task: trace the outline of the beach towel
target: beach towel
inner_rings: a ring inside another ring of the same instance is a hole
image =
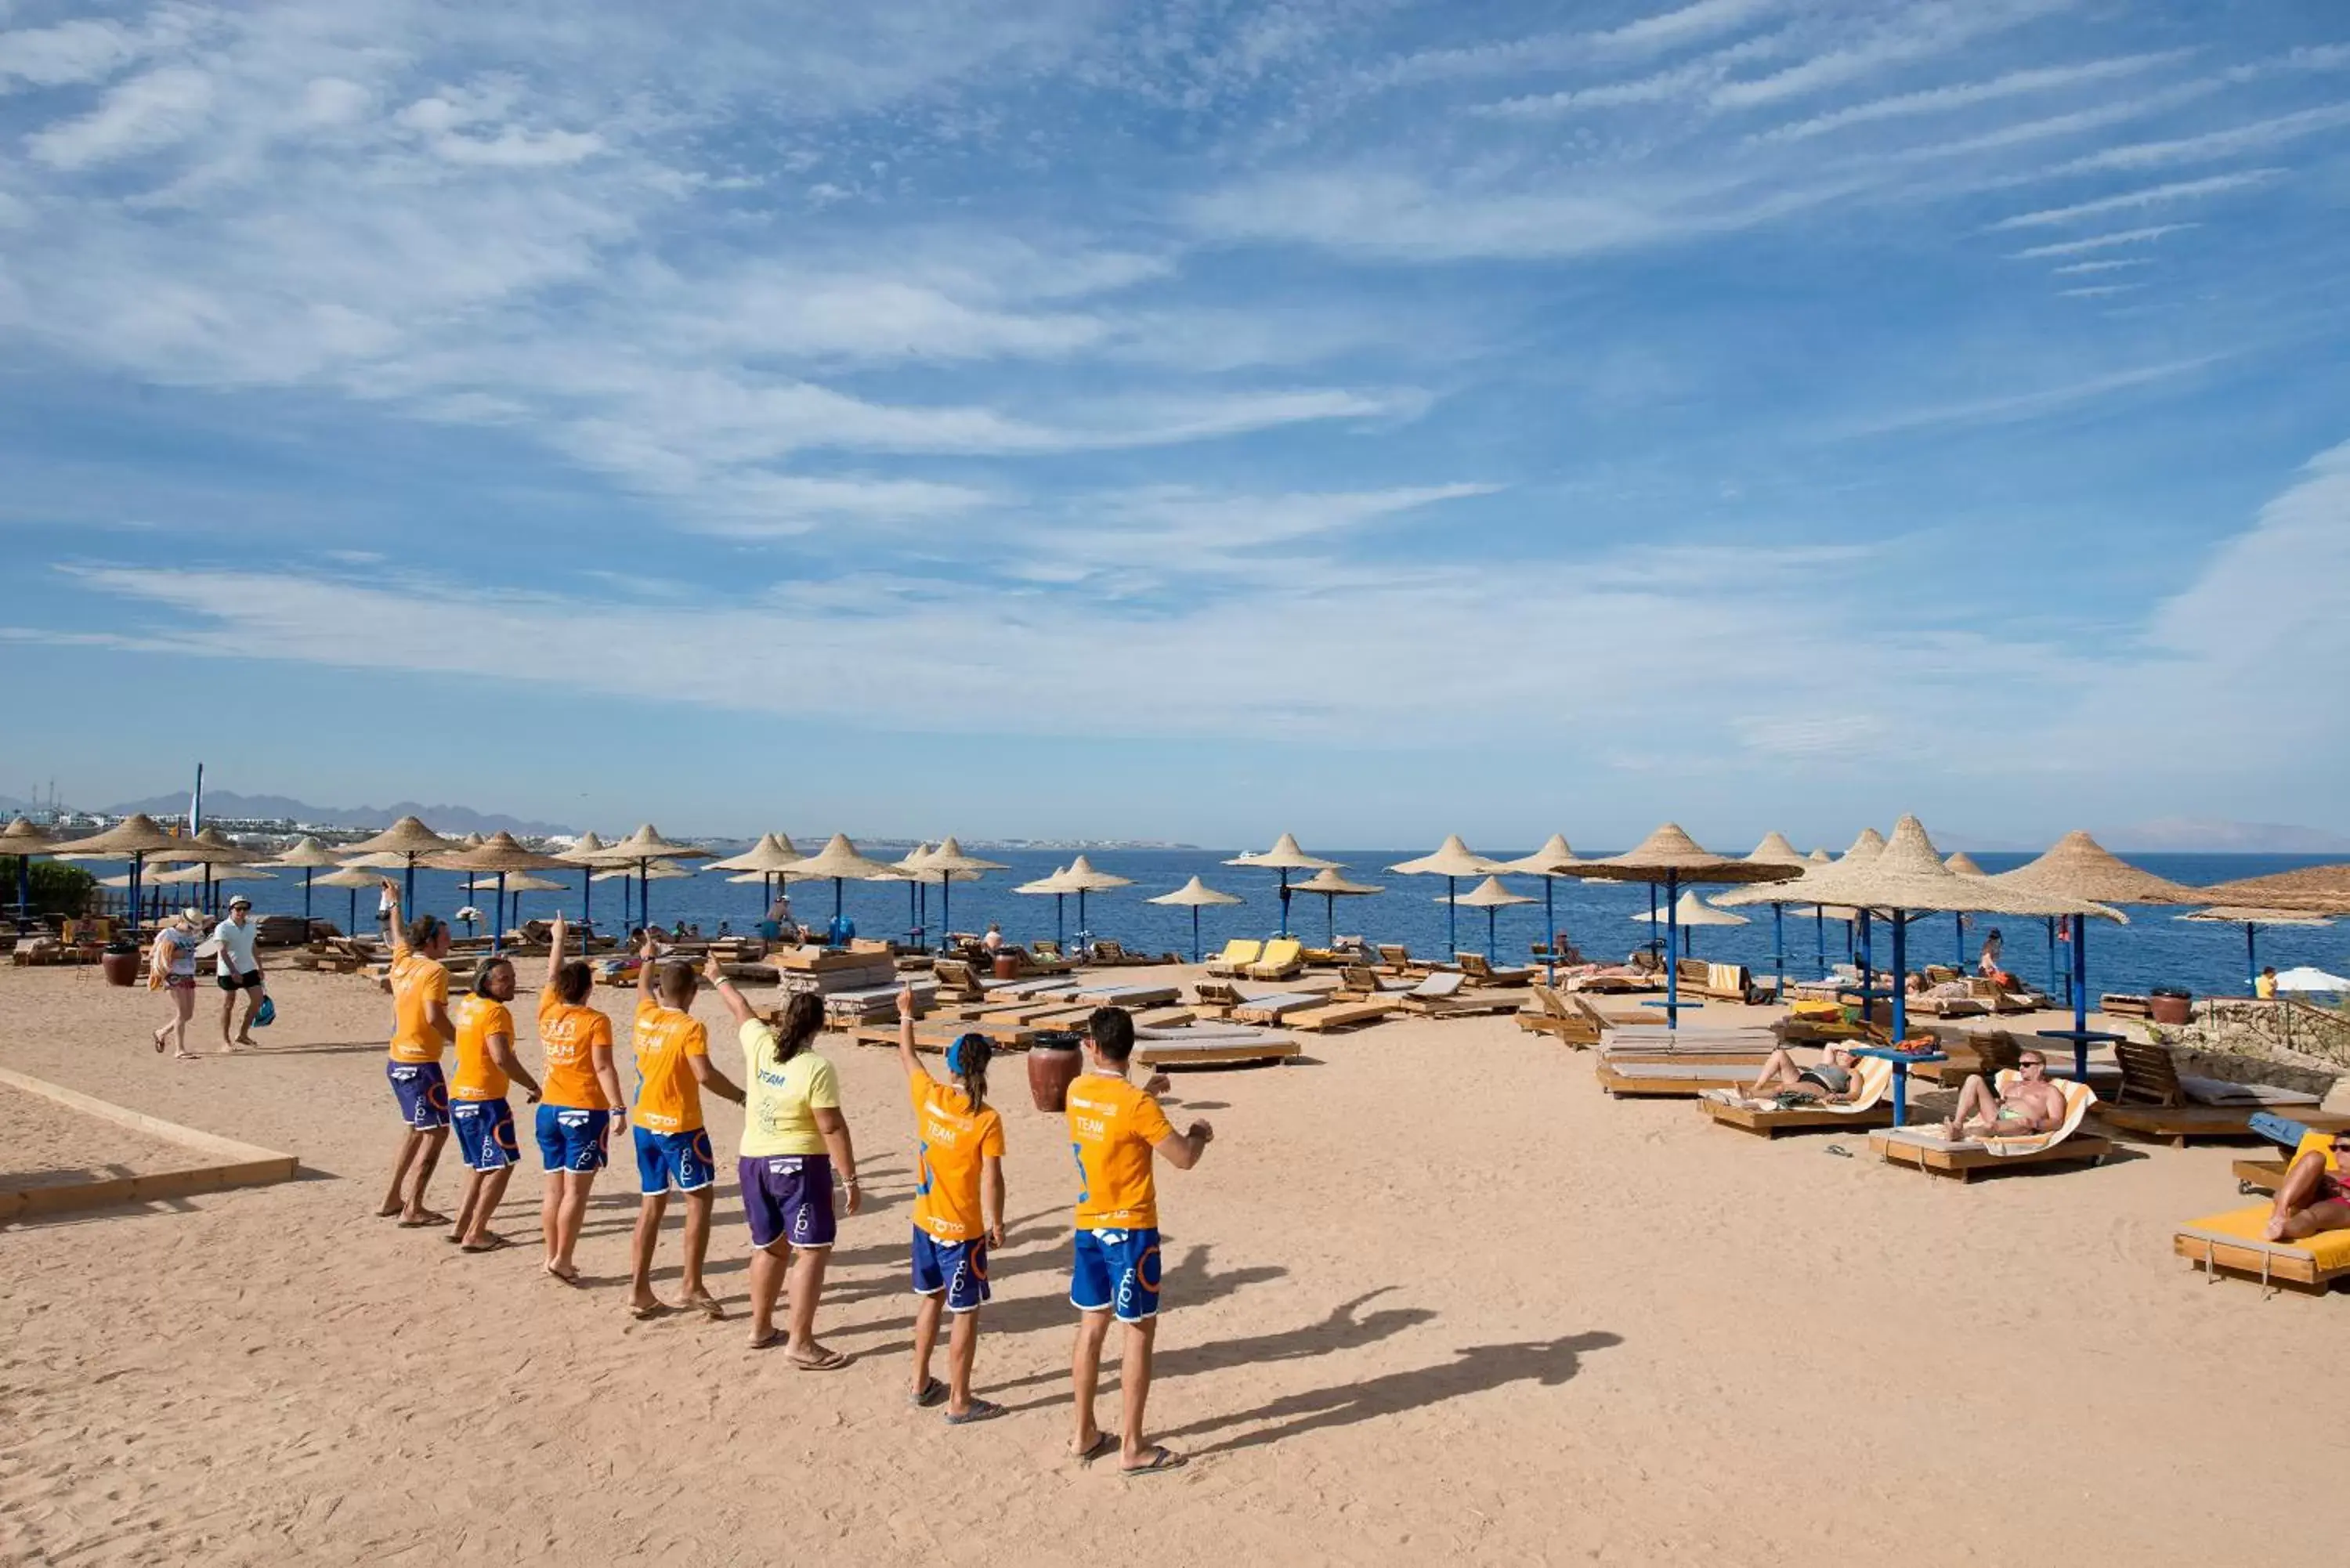
[[[2064,1141],[2077,1130],[2090,1106],[2095,1103],[2096,1096],[2087,1084],[2071,1081],[2049,1080],[2064,1096],[2067,1109],[2064,1121],[2054,1131],[2009,1137],[1984,1137],[1977,1141],[1986,1153],[2002,1157],[2035,1154]],[[2011,1089],[2018,1075],[2012,1070],[2002,1070],[1994,1081],[1998,1092],[2003,1095]]]

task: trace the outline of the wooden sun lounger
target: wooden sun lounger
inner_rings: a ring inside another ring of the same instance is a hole
[[[1727,1065],[1716,1069],[1682,1064],[1628,1064],[1614,1067],[1604,1061],[1595,1064],[1595,1080],[1610,1097],[1698,1097],[1707,1088],[1742,1088],[1752,1078],[1752,1071]]]
[[[1231,1011],[1231,1016],[1237,1022],[1267,1024],[1282,1023],[1286,1014],[1326,1006],[1331,1002],[1330,993],[1318,991],[1282,992],[1245,999]]]
[[[1999,1157],[1972,1143],[1949,1144],[1916,1128],[1899,1128],[1872,1134],[1870,1147],[1887,1162],[1913,1166],[1929,1174],[1951,1176],[1964,1183],[1985,1172],[2008,1169],[2022,1166],[2078,1161],[2099,1164],[2114,1147],[2109,1138],[2078,1131],[2061,1142],[2035,1153]]]
[[[1132,1009],[1139,1007],[1159,1005],[1175,1002],[1180,994],[1174,984],[1158,985],[1107,985],[1078,987],[1072,994],[1071,1001],[1097,1005],[1116,1005]]]
[[[1549,986],[1537,983],[1530,986],[1527,1002],[1519,1011],[1515,1019],[1520,1029],[1528,1033],[1546,1034],[1578,1049],[1586,1049],[1600,1044],[1607,1023],[1596,1011]]]
[[[1401,1002],[1390,1000],[1354,1000],[1335,1002],[1324,1006],[1289,1013],[1280,1021],[1285,1029],[1311,1033],[1329,1033],[1357,1027],[1383,1020],[1401,1011]]]
[[[1774,1107],[1761,1109],[1731,1105],[1700,1096],[1700,1106],[1716,1124],[1743,1130],[1769,1138],[1786,1132],[1818,1130],[1857,1130],[1891,1126],[1893,1113],[1891,1106],[1881,1102],[1860,1111],[1826,1106],[1784,1109]]]
[[[1262,957],[1263,944],[1260,941],[1240,939],[1233,939],[1228,941],[1222,951],[1208,960],[1203,969],[1210,977],[1236,978]]]
[[[1233,1065],[1287,1061],[1302,1054],[1302,1049],[1294,1039],[1270,1032],[1221,1029],[1207,1031],[1179,1030],[1139,1032],[1133,1057],[1138,1064],[1157,1068]]]
[[[1498,968],[1480,953],[1461,951],[1454,954],[1455,963],[1471,981],[1481,985],[1505,987],[1530,984],[1535,972],[1530,968]]]
[[[915,1036],[915,1049],[923,1054],[942,1054],[954,1041],[967,1033],[984,1034],[1000,1053],[1026,1051],[1037,1032],[1031,1028],[983,1020],[954,1023],[941,1025],[918,1021]],[[861,1025],[850,1032],[851,1040],[857,1044],[894,1048],[898,1039],[897,1025]]]
[[[1244,974],[1249,978],[1263,981],[1286,981],[1302,972],[1305,966],[1302,941],[1289,938],[1278,938],[1265,943],[1260,960],[1243,966]]]
[[[2262,1204],[2201,1218],[2180,1227],[2174,1236],[2174,1252],[2215,1278],[2226,1274],[2255,1280],[2266,1288],[2324,1295],[2336,1280],[2350,1278],[2350,1231],[2324,1232],[2296,1241],[2271,1242],[2262,1234],[2272,1207]]]

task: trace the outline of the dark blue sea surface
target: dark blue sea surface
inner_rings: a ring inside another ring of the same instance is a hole
[[[1084,922],[1091,932],[1149,952],[1191,950],[1191,910],[1146,903],[1198,873],[1211,887],[1244,897],[1244,906],[1201,910],[1201,940],[1211,951],[1229,937],[1262,937],[1274,931],[1281,916],[1273,872],[1222,864],[1227,852],[1137,849],[1091,852],[1096,868],[1132,878],[1135,886],[1087,897]],[[2200,994],[2242,994],[2247,981],[2243,929],[2178,920],[2177,909],[2129,908],[2129,926],[2091,921],[2087,971],[2091,993],[2177,984]],[[1400,850],[1315,850],[1346,864],[1351,878],[1385,887],[1381,896],[1341,898],[1326,922],[1323,898],[1298,894],[1291,909],[1292,929],[1318,941],[1329,929],[1406,944],[1418,955],[1449,952],[1443,878],[1390,875],[1385,867],[1428,852],[1425,846]],[[1013,893],[1014,885],[1045,876],[1070,858],[1066,851],[976,851],[1014,867],[951,888],[952,928],[977,932],[993,919],[1015,941],[1056,934],[1055,899]],[[1645,887],[1559,879],[1553,886],[1556,924],[1589,956],[1621,959],[1649,934],[1630,917],[1649,908]],[[2051,967],[2043,921],[1970,916],[1962,938],[1951,915],[1917,919],[1909,933],[1910,966],[1971,959],[1991,925],[2002,928],[2009,968],[2045,984]],[[712,933],[723,919],[746,931],[762,915],[759,886],[733,884],[718,872],[651,884],[652,915],[665,926],[681,920]],[[2193,887],[2290,869],[2339,857],[2241,854],[2148,854],[2129,858],[2147,870]],[[2350,919],[2326,929],[2264,928],[2258,936],[2261,962],[2350,970]],[[863,936],[900,937],[910,929],[908,884],[847,882],[842,903]],[[1773,943],[1768,907],[1742,910],[1752,924],[1692,932],[1697,955],[1768,971]],[[1846,953],[1846,928],[1790,912],[1784,921],[1790,975],[1808,976]],[[1494,922],[1495,950],[1521,961],[1544,929],[1542,878],[1509,877],[1505,884],[1535,902],[1498,910]],[[301,911],[299,871],[241,886],[262,913]],[[447,915],[467,901],[461,875],[420,870],[418,901],[423,909]],[[523,918],[583,913],[578,873],[565,892],[525,895]],[[834,910],[831,883],[794,885],[795,913],[819,924]],[[619,929],[623,906],[619,883],[596,883],[591,909],[599,929]],[[1483,910],[1459,911],[1459,947],[1483,950],[1488,930]],[[343,925],[351,906],[343,889],[317,890],[314,912]],[[2032,857],[1982,853],[1973,857],[1990,872],[2011,869]],[[1064,935],[1078,930],[1078,899],[1066,898],[1061,914]],[[940,888],[929,888],[931,931],[942,931]],[[372,924],[373,894],[359,895],[361,926]],[[1880,923],[1875,949],[1881,963],[1890,952]],[[1501,859],[1531,850],[1480,849]],[[475,900],[486,910],[492,895],[485,882]]]

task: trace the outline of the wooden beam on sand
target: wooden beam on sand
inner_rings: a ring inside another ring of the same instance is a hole
[[[177,1170],[31,1189],[0,1189],[0,1224],[47,1214],[119,1204],[164,1201],[229,1189],[273,1184],[293,1179],[299,1168],[296,1157],[194,1129],[10,1070],[0,1068],[0,1084],[50,1100],[82,1114],[210,1158],[207,1163]]]

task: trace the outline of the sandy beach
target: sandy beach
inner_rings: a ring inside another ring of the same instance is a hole
[[[745,1233],[731,1176],[735,1107],[712,1106],[723,1172],[711,1274],[735,1318],[630,1322],[621,1282],[634,1181],[616,1168],[600,1184],[579,1258],[595,1288],[571,1293],[537,1272],[537,1159],[529,1152],[498,1223],[524,1245],[478,1258],[371,1217],[400,1130],[381,1073],[389,1002],[365,979],[276,975],[282,1020],[256,1053],[174,1064],[147,1048],[156,1001],[81,970],[0,971],[0,1064],[207,1131],[299,1154],[301,1180],[141,1210],[112,1209],[0,1230],[1,1559],[38,1563],[668,1559],[700,1562],[1393,1561],[1811,1562],[1899,1552],[1908,1563],[2223,1562],[2329,1552],[2338,1533],[2311,1504],[2335,1492],[2342,1449],[2330,1413],[2350,1397],[2350,1312],[2197,1279],[2168,1252],[2176,1222],[2235,1202],[2228,1147],[2132,1148],[2106,1165],[1958,1186],[1876,1163],[1860,1137],[1761,1140],[1713,1127],[1686,1102],[1611,1103],[1594,1087],[1588,1060],[1494,1018],[1405,1023],[1313,1042],[1298,1065],[1179,1076],[1170,1109],[1212,1119],[1219,1138],[1194,1172],[1161,1172],[1168,1260],[1151,1429],[1193,1459],[1180,1473],[1132,1481],[1067,1462],[1068,1178],[1061,1122],[1030,1107],[1018,1059],[1000,1066],[1013,1235],[997,1261],[976,1382],[1010,1417],[962,1430],[905,1403],[910,1126],[892,1055],[827,1035],[871,1195],[844,1227],[818,1331],[857,1362],[822,1376],[744,1349]],[[12,1147],[42,1135],[15,1096],[0,1099],[0,1129]],[[451,1209],[462,1177],[452,1146],[432,1196]],[[705,994],[722,1064],[740,1066]],[[597,1002],[624,1019],[629,995],[598,990]]]

